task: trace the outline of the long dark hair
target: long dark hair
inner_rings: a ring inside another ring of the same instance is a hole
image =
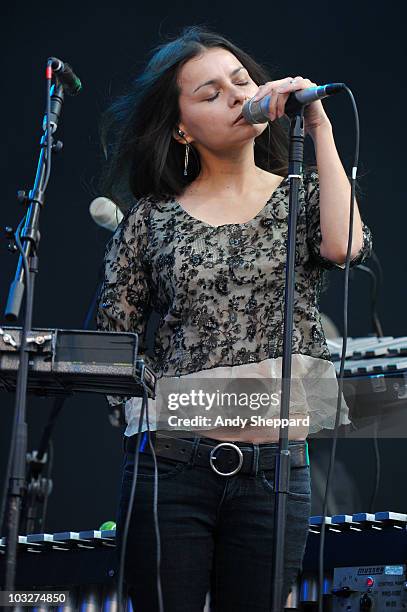
[[[173,131],[180,120],[179,101],[180,89],[176,79],[181,68],[188,60],[199,55],[207,48],[222,47],[233,53],[249,73],[254,82],[259,85],[271,80],[266,68],[252,59],[247,53],[222,36],[201,25],[183,27],[180,35],[168,42],[160,44],[152,50],[152,56],[141,75],[134,80],[129,92],[115,100],[102,116],[100,135],[106,162],[101,181],[101,189],[104,195],[114,200],[121,209],[126,210],[139,198],[149,195],[157,196],[181,194],[187,185],[197,178],[200,171],[199,152],[191,145],[187,178],[183,175],[185,146],[174,139]],[[254,152],[256,165],[263,169],[283,176],[287,174],[288,142],[284,119],[268,122],[268,128],[257,137]]]

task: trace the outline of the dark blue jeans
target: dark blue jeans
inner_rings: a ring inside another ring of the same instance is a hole
[[[209,467],[203,467],[157,456],[158,472],[158,517],[161,542],[161,584],[165,612],[203,612],[207,591],[211,593],[211,612],[271,612],[271,591],[274,508],[274,460],[270,461],[270,467],[260,471],[255,464],[251,473],[225,477],[217,474]],[[154,462],[151,455],[140,452],[137,486],[126,551],[125,577],[135,612],[158,612],[156,540],[153,511]],[[288,500],[285,547],[284,602],[288,596],[292,584],[301,568],[308,532],[308,521],[311,509],[311,499],[309,466],[295,467],[291,466]],[[128,504],[134,465],[134,454],[125,453],[122,487],[117,520],[117,535],[118,551],[121,547],[122,531]],[[241,442],[236,444],[241,448],[271,446],[278,450],[278,444],[254,444]],[[289,442],[291,450],[304,442]]]

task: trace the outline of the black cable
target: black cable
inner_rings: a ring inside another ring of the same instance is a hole
[[[372,250],[371,257],[375,262],[378,268],[379,276],[379,284],[381,285],[383,284],[384,276],[383,269],[381,265],[380,261],[373,248]]]
[[[377,277],[373,270],[367,266],[360,264],[356,266],[356,269],[360,270],[366,273],[370,276],[372,281],[371,288],[371,318],[372,326],[378,337],[384,337],[383,330],[379,317],[377,308],[378,286]]]
[[[49,482],[52,474],[53,461],[54,451],[53,453],[52,433],[57,421],[58,416],[62,409],[66,398],[65,396],[64,396],[54,398],[53,406],[51,410],[46,424],[43,430],[39,445],[38,447],[37,460],[41,461],[46,453],[48,453],[47,461],[48,460],[46,480]],[[42,516],[42,524],[45,523],[48,500],[48,493],[46,493]],[[41,531],[45,531],[44,526]]]
[[[348,298],[349,280],[350,260],[352,243],[356,178],[359,156],[360,136],[359,115],[354,97],[350,89],[345,84],[344,88],[350,97],[354,113],[355,123],[355,143],[354,160],[350,182],[351,187],[348,242],[345,264],[344,293],[344,301],[343,320],[344,318],[342,351],[340,363],[340,371],[338,381],[338,391],[336,415],[331,453],[324,497],[319,547],[318,578],[318,612],[323,612],[324,557],[325,529],[325,518],[327,513],[328,495],[334,466],[340,418],[343,383],[344,368],[346,355],[348,328]]]
[[[149,427],[148,410],[146,414],[147,426],[147,431],[148,441],[154,461],[154,477],[153,508],[155,532],[156,536],[157,568],[157,593],[159,604],[159,608],[160,612],[164,612],[160,572],[161,562],[161,543],[158,520],[158,470],[155,452],[151,440],[151,435]]]
[[[367,266],[360,264],[355,268],[369,274],[372,280],[371,297],[371,317],[373,329],[378,337],[384,337],[383,330],[379,317],[377,308],[378,286],[382,284],[383,276],[381,266],[378,260],[377,256],[374,257],[379,269],[379,282],[377,276],[373,270]],[[372,441],[375,460],[375,483],[368,509],[368,513],[372,513],[376,501],[380,483],[381,471],[381,460],[377,437],[378,429],[379,416],[376,416],[374,423],[374,431]]]
[[[3,494],[1,502],[0,515],[0,527],[3,534],[6,534],[5,518],[6,502],[12,462],[14,454],[14,448],[17,426],[17,413],[15,413],[12,428],[10,439],[10,446],[3,490]],[[22,227],[25,222],[27,214],[25,214],[21,220],[15,232],[15,241],[22,258],[26,280],[27,293],[26,296],[26,302],[27,304],[28,293],[31,289],[30,282],[30,278],[28,273],[28,263],[20,238],[20,234]],[[22,354],[21,342],[24,336],[25,339],[26,319],[24,319],[20,343],[20,354]]]
[[[368,509],[368,512],[372,513],[376,501],[380,483],[381,471],[381,461],[377,435],[380,416],[377,416],[374,421],[374,429],[372,441],[375,460],[375,483]],[[382,337],[384,336],[382,327],[377,310],[377,301],[378,289],[377,291],[378,284],[376,274],[367,266],[360,264],[356,268],[370,275],[372,279],[371,304],[372,313],[371,313],[373,329],[375,330],[378,337]],[[380,270],[379,274],[380,278],[379,282],[382,282],[382,276],[380,264],[379,265]]]
[[[97,285],[95,293],[92,295],[87,311],[83,325],[83,329],[89,329],[90,325],[93,321],[94,316],[93,314],[99,297],[100,291],[103,285],[103,280],[101,272],[103,269],[103,263],[100,268],[97,281]]]
[[[378,283],[378,287],[382,287],[383,285],[384,276],[383,269],[381,265],[380,261],[375,252],[373,248],[372,250],[371,257],[376,264],[378,271],[379,280]],[[379,321],[377,317],[377,322],[375,318],[374,322],[378,328],[378,329],[381,333],[381,336],[383,336],[383,333],[380,321]],[[375,311],[373,314],[374,318],[375,317]]]
[[[381,466],[380,453],[378,443],[378,436],[377,438],[378,430],[378,425],[380,417],[381,416],[377,416],[374,421],[374,426],[373,447],[375,459],[375,485],[370,501],[368,511],[369,513],[373,513],[373,509],[376,502],[378,492],[380,483],[381,471]]]
[[[54,454],[52,438],[51,440],[50,438],[47,450],[48,456],[48,462],[46,478],[46,486],[49,487],[51,486],[51,480]],[[45,495],[43,506],[43,510],[41,520],[41,530],[44,534],[46,532],[45,528],[45,524],[49,493],[50,494],[52,490],[46,490]]]
[[[134,504],[138,470],[139,453],[141,438],[141,428],[144,418],[144,411],[146,411],[147,435],[154,462],[154,489],[153,508],[155,529],[157,546],[157,590],[160,612],[164,612],[160,572],[161,558],[161,544],[158,521],[157,500],[158,502],[158,471],[155,451],[151,441],[149,420],[148,413],[148,397],[147,388],[144,381],[142,381],[143,391],[143,398],[138,428],[138,435],[135,452],[135,457],[133,477],[126,517],[123,529],[123,533],[120,554],[118,579],[117,583],[118,593],[117,601],[119,610],[123,610],[123,595],[124,567],[129,527]]]

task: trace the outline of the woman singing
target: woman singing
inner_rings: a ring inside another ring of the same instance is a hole
[[[127,212],[107,246],[105,256],[105,278],[98,305],[98,329],[138,333],[140,354],[157,375],[159,393],[148,401],[151,440],[146,436],[147,421],[139,422],[142,398],[128,398],[125,402],[125,457],[117,526],[117,541],[120,546],[134,468],[134,454],[138,436],[142,436],[135,501],[127,540],[125,578],[136,612],[154,612],[159,609],[157,590],[157,552],[153,510],[154,461],[150,450],[155,449],[158,467],[158,512],[161,552],[162,601],[166,612],[202,612],[209,591],[212,612],[269,612],[271,605],[275,458],[278,451],[279,428],[242,418],[243,410],[191,404],[179,411],[171,409],[171,416],[196,416],[198,420],[169,419],[163,384],[179,390],[182,383],[232,388],[244,381],[274,381],[281,376],[289,182],[287,176],[287,138],[285,104],[291,92],[316,85],[302,76],[271,80],[264,68],[229,40],[201,26],[186,27],[179,37],[157,47],[129,93],[113,103],[105,118],[103,136],[108,163],[103,190]],[[344,267],[349,227],[350,186],[335,146],[332,127],[320,100],[305,107],[304,131],[313,141],[317,167],[305,172],[300,190],[295,261],[296,274],[292,353],[293,392],[290,415],[289,444],[291,463],[285,542],[284,602],[302,565],[310,512],[310,480],[306,435],[335,425],[336,376],[321,324],[319,301],[325,270]],[[368,258],[372,247],[370,230],[362,221],[355,202],[351,262],[352,267]],[[271,95],[268,122],[253,125],[240,118],[245,100]],[[160,315],[152,350],[147,351],[145,333],[150,312]],[[312,402],[306,385],[328,382],[334,393],[312,389]],[[215,414],[241,417],[240,423],[209,420]],[[278,417],[279,406],[270,406],[266,416]],[[340,423],[349,423],[345,401]],[[124,399],[108,396],[112,407]]]

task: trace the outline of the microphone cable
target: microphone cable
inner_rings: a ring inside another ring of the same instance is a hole
[[[156,539],[157,561],[157,592],[159,607],[159,612],[164,612],[161,581],[160,571],[161,563],[161,541],[158,520],[158,473],[156,455],[151,439],[148,411],[148,394],[146,385],[143,379],[142,383],[143,389],[143,398],[141,411],[139,419],[138,434],[141,434],[141,428],[144,418],[144,411],[146,412],[147,434],[150,447],[154,462],[154,481],[153,510]],[[138,435],[135,452],[135,457],[133,477],[127,511],[124,525],[120,555],[118,581],[117,585],[118,591],[118,610],[123,610],[123,594],[124,568],[128,535],[129,527],[134,504],[138,472],[138,467],[141,437],[142,436]]]
[[[372,257],[376,262],[379,271],[378,278],[375,272],[369,267],[361,264],[356,267],[359,270],[368,274],[371,280],[371,319],[372,325],[378,337],[384,337],[383,330],[379,316],[377,307],[378,293],[378,287],[383,283],[383,273],[380,262],[376,254],[372,251]],[[373,424],[373,434],[372,438],[375,467],[374,475],[375,473],[374,488],[369,503],[368,512],[373,513],[377,497],[379,490],[381,474],[381,459],[378,441],[378,429],[381,419],[381,415],[377,415]]]
[[[362,264],[356,265],[356,269],[362,271],[370,276],[371,284],[371,323],[374,330],[375,330],[378,337],[384,337],[383,328],[379,317],[377,305],[378,295],[378,290],[382,283],[382,274],[381,269],[379,263],[379,280],[376,274],[370,267]],[[372,249],[372,257],[376,256],[375,255]]]
[[[383,274],[380,263],[372,248],[372,258],[376,261],[379,271],[378,275],[368,266],[360,264],[355,267],[355,271],[360,271],[367,274],[371,283],[371,324],[375,332],[377,337],[383,337],[384,335],[377,307],[378,295],[378,290],[382,283],[383,279]],[[369,503],[368,512],[373,514],[373,509],[375,504],[379,489],[381,474],[381,462],[380,451],[378,441],[378,428],[381,420],[381,416],[377,415],[373,424],[373,434],[372,438],[375,466],[375,473],[374,488]]]
[[[325,521],[327,510],[329,487],[331,483],[335,459],[339,427],[345,361],[346,357],[348,326],[348,300],[350,261],[353,232],[354,208],[356,183],[357,169],[359,160],[360,140],[360,132],[359,117],[356,103],[352,91],[344,84],[344,89],[350,97],[353,109],[355,122],[355,136],[354,159],[350,182],[351,188],[348,242],[345,263],[344,293],[343,314],[343,339],[338,382],[338,390],[336,416],[334,428],[333,439],[330,458],[323,503],[319,548],[318,567],[318,612],[323,612],[324,567],[324,555],[325,533],[326,528]]]

